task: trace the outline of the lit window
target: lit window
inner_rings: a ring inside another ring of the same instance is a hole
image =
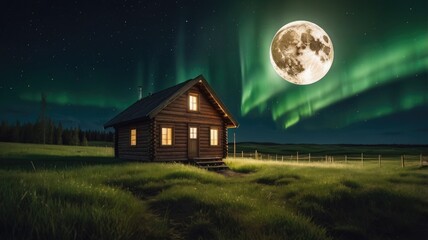
[[[212,128],[211,130],[210,128],[210,145],[213,146],[217,146],[218,144],[218,129],[216,129]]]
[[[190,134],[189,132],[190,136],[190,139],[197,139],[197,128],[195,127],[190,127]]]
[[[198,111],[198,106],[197,104],[198,100],[198,96],[196,95],[192,95],[194,94],[190,95],[189,96],[189,110],[192,111]]]
[[[136,129],[131,129],[131,133],[130,142],[131,146],[136,146],[137,140],[137,135],[136,131],[137,133]]]
[[[161,144],[164,145],[172,145],[172,128],[162,128],[162,140]]]

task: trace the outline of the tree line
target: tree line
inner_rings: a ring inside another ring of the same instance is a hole
[[[54,123],[50,118],[42,118],[34,123],[26,123],[22,124],[18,121],[14,124],[10,124],[3,120],[0,125],[0,141],[7,142],[35,143],[42,144],[72,145],[76,146],[80,145],[83,146],[87,146],[89,141],[96,141],[113,142],[114,138],[114,134],[111,132],[88,130],[82,130],[79,128],[63,128],[62,123]]]

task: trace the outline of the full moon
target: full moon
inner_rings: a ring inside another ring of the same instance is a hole
[[[330,68],[333,62],[334,55],[332,42],[330,38],[324,30],[316,24],[306,21],[295,21],[285,25],[278,30],[273,39],[270,48],[270,57],[271,63],[276,72],[284,79],[292,83],[299,85],[306,85],[314,83],[318,81],[326,75]]]

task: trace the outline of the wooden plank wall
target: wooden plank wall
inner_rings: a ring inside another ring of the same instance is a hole
[[[171,103],[166,107],[155,117],[156,121],[156,125],[155,138],[159,139],[154,151],[156,153],[154,159],[157,161],[166,161],[170,160],[174,161],[187,160],[187,155],[188,147],[187,143],[188,139],[188,129],[189,125],[198,126],[199,130],[198,134],[199,144],[199,157],[223,157],[225,152],[223,148],[225,146],[224,141],[224,125],[223,120],[219,113],[205,95],[200,91],[199,87],[195,86],[194,87]],[[174,143],[173,146],[161,146],[161,126],[172,126],[174,130],[173,139]],[[188,111],[188,93],[197,93],[199,97],[199,112],[194,112]],[[219,146],[210,146],[210,127],[217,127],[219,131]]]
[[[222,140],[221,142],[222,136],[222,127],[219,125],[215,126],[211,125],[201,125],[199,129],[200,129],[200,133],[199,144],[200,142],[199,151],[200,157],[222,157],[223,147]],[[210,143],[210,128],[212,127],[217,127],[219,136],[218,137],[218,141],[219,145],[217,146],[211,146]]]
[[[150,131],[150,122],[146,122],[138,123],[125,126],[118,127],[116,132],[118,141],[118,157],[122,159],[126,159],[144,161],[150,161],[149,149],[149,145],[151,141],[150,136],[151,136]],[[130,132],[132,128],[137,128],[137,146],[130,146]]]
[[[228,132],[227,125],[225,122],[222,127],[222,138],[219,138],[219,142],[221,139],[223,146],[222,150],[223,148],[222,157],[225,158],[226,158],[228,154]]]
[[[157,121],[157,128],[158,130],[155,136],[159,140],[156,148],[156,152],[155,161],[183,161],[187,160],[187,123],[174,123],[161,121]],[[161,126],[173,127],[173,145],[169,146],[161,146]]]

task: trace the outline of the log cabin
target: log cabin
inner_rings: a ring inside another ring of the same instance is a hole
[[[225,158],[228,152],[227,129],[238,127],[238,123],[202,75],[140,99],[105,124],[105,128],[113,127],[115,131],[115,157],[122,159],[145,161],[175,161],[213,162]]]

